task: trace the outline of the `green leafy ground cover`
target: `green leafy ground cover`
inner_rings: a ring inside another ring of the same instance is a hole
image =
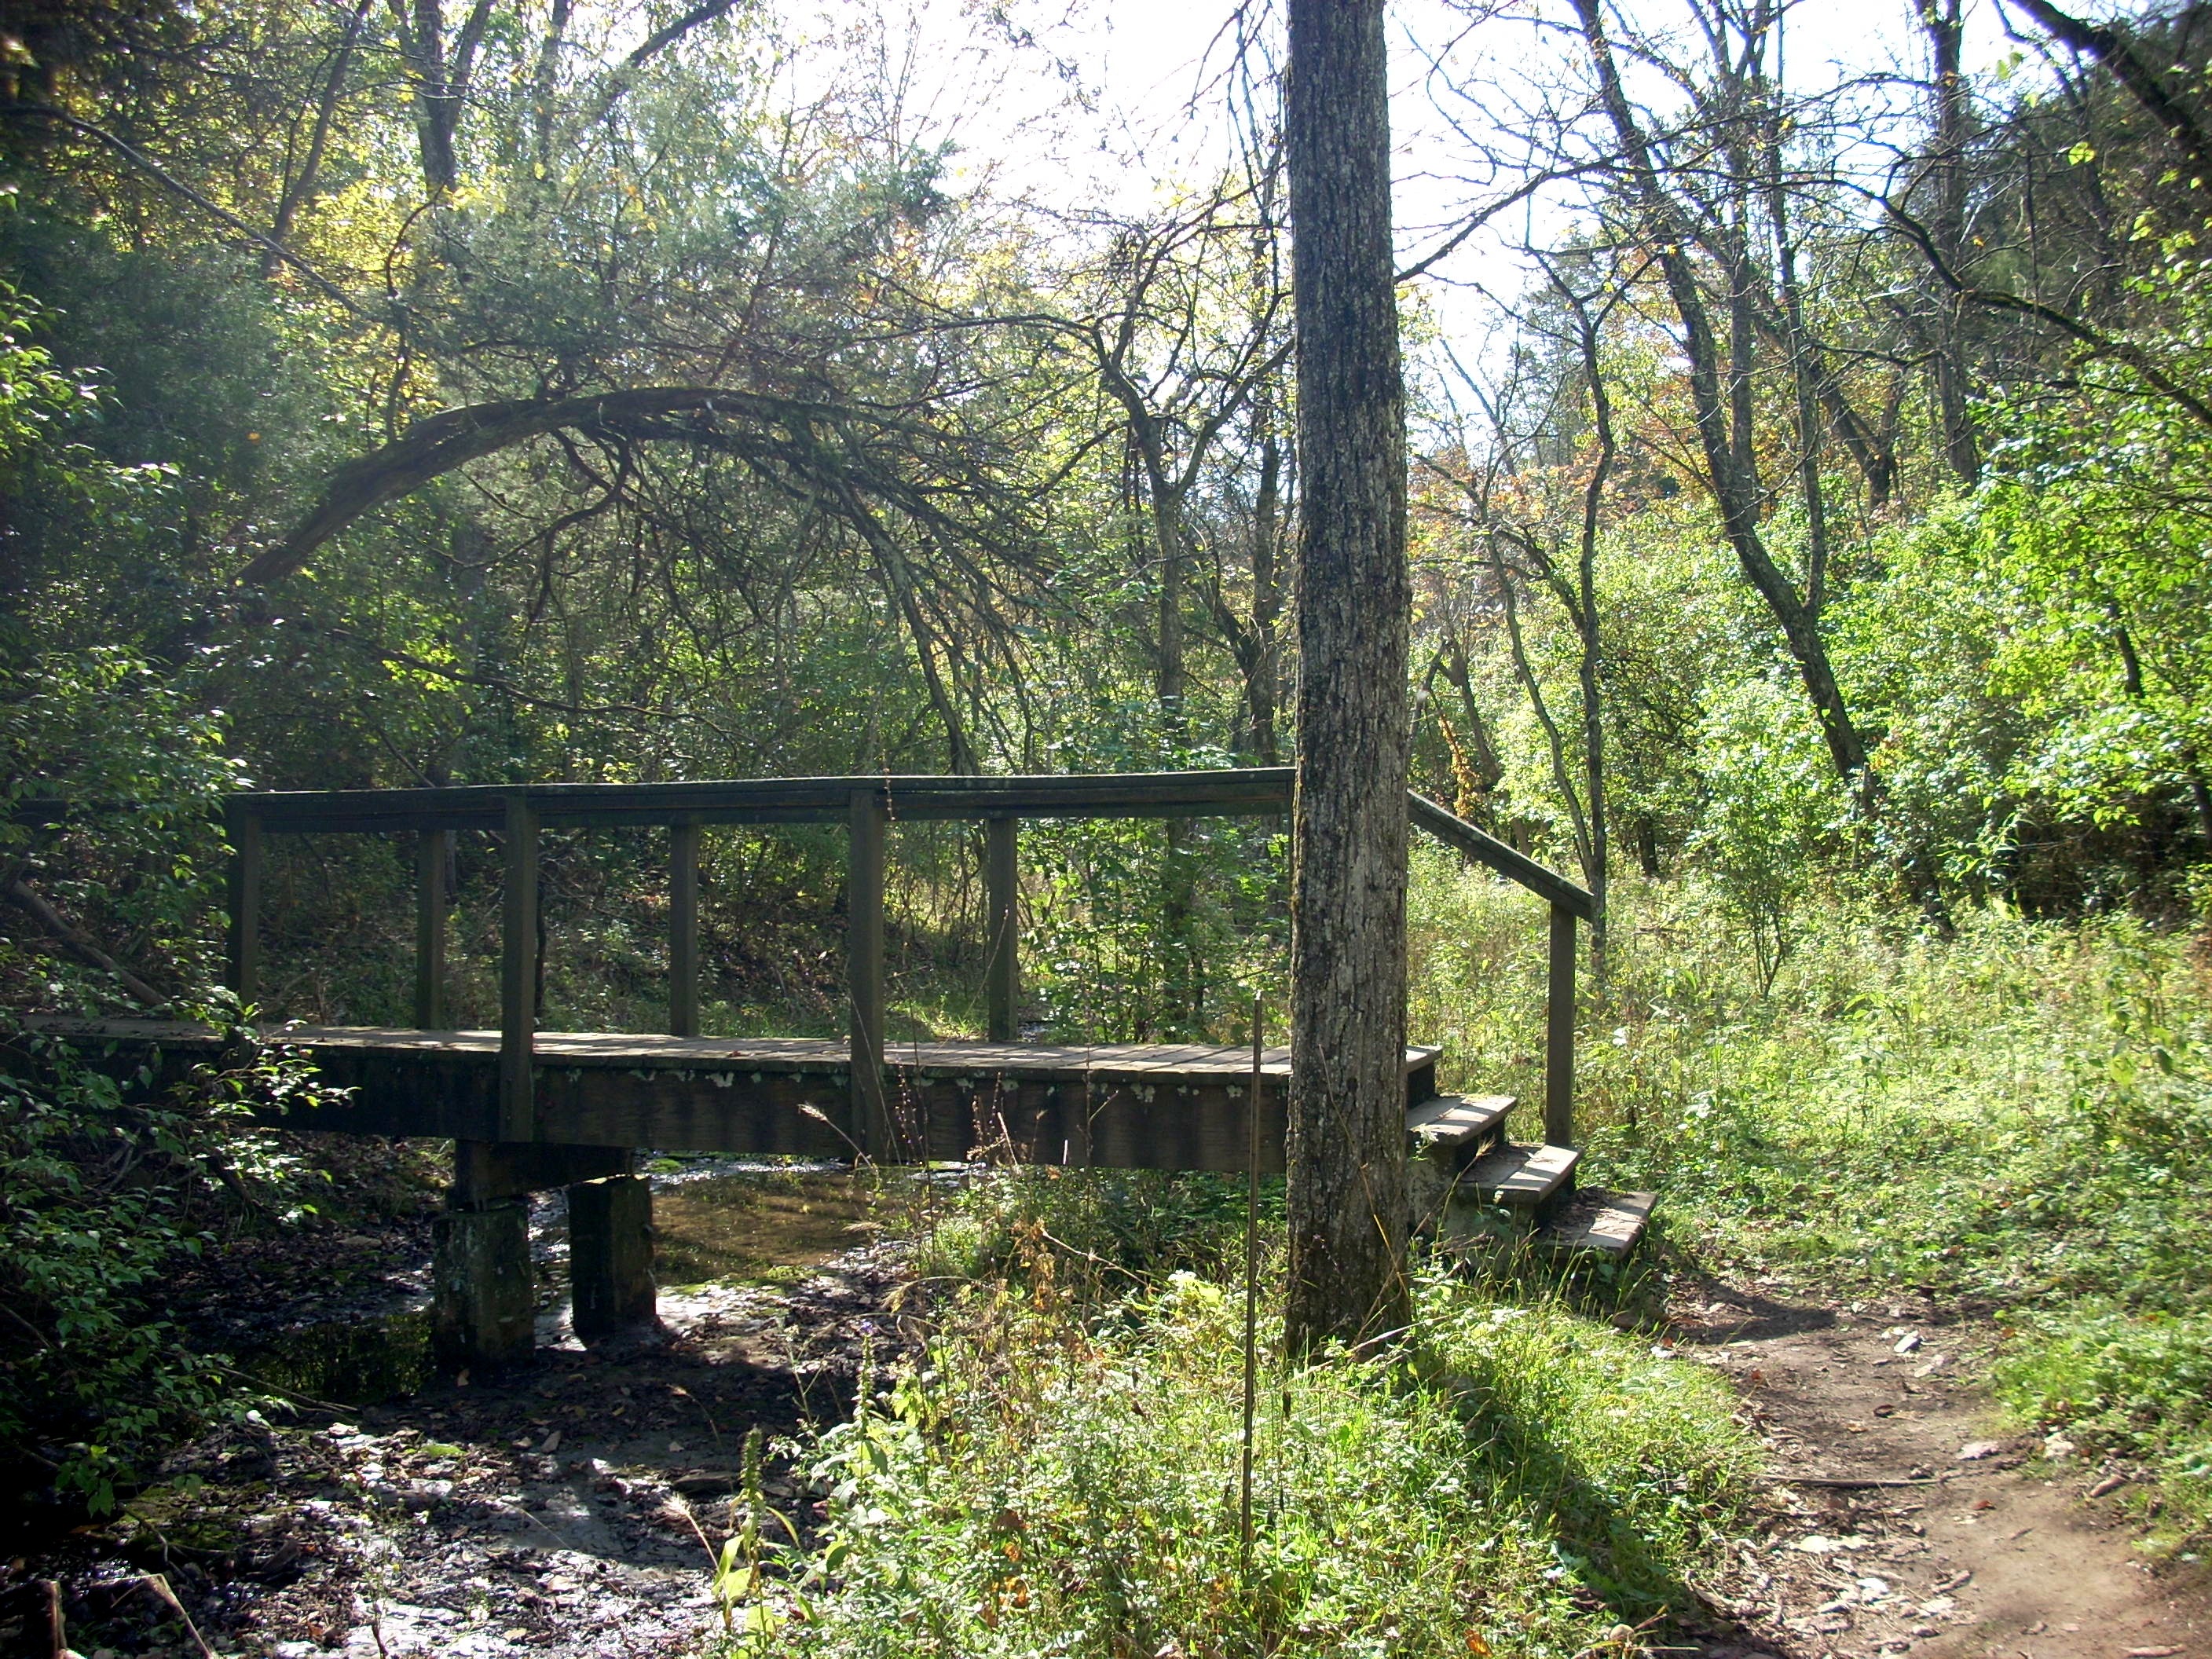
[[[2212,1301],[2200,1265],[2212,1240],[2212,982],[2201,934],[2116,914],[2063,922],[2034,921],[1996,906],[1959,911],[1948,936],[1843,892],[1814,890],[1783,916],[1784,960],[1770,993],[1722,894],[1695,879],[1620,892],[1607,984],[1590,1002],[1580,1107],[1599,1181],[1663,1191],[1663,1246],[1703,1262],[1847,1291],[1918,1286],[1961,1313],[1993,1316],[2008,1334],[1995,1376],[2001,1398],[2024,1424],[2064,1432],[2092,1452],[2145,1460],[2160,1476],[2145,1516],[2167,1547],[2190,1552],[2212,1521]],[[1540,958],[1521,905],[1485,881],[1434,866],[1415,890],[1425,960],[1416,1027],[1448,1041],[1462,1082],[1501,1075],[1528,1094],[1534,1057],[1514,1037],[1535,1030]]]
[[[1241,1304],[1231,1288],[1186,1271],[1103,1306],[1069,1296],[1039,1253],[1024,1282],[963,1298],[918,1374],[820,1444],[820,1470],[832,1484],[832,1539],[822,1564],[836,1585],[778,1635],[789,1651],[828,1655],[1287,1655],[1577,1654],[1617,1626],[1684,1603],[1683,1576],[1733,1513],[1756,1455],[1724,1386],[1701,1369],[1652,1357],[1647,1345],[1551,1302],[1509,1304],[1442,1279],[1423,1285],[1414,1337],[1398,1352],[1291,1368],[1263,1354],[1255,1437],[1255,1537],[1248,1569],[1240,1538]]]

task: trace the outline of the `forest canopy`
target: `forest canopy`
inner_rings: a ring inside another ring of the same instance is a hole
[[[255,783],[315,787],[1271,761],[1286,757],[1294,454],[1287,219],[1267,20],[1212,51],[1228,136],[1116,206],[1070,206],[983,169],[902,102],[892,25],[856,15],[829,41],[765,6],[123,4],[15,9],[4,82],[4,617],[18,793],[98,793],[100,757],[45,755],[32,710],[103,672],[201,722]],[[1898,9],[1895,62],[1783,68],[1790,16],[1765,1],[1613,11],[1583,0],[1553,8],[1455,6],[1401,20],[1398,48],[1445,125],[1419,158],[1432,185],[1400,207],[1413,389],[1417,785],[1601,888],[1620,848],[1650,873],[1694,862],[1726,884],[1760,949],[1787,949],[1787,896],[1820,872],[1875,868],[1926,913],[1995,893],[2034,908],[2185,903],[2209,833],[2202,460],[2212,434],[2201,228],[2208,143],[2197,9],[2081,19],[2036,3],[2007,13],[2001,56],[1976,72],[1958,4]],[[1043,51],[1011,15],[993,50]]]

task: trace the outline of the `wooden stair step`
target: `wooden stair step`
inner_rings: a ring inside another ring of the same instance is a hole
[[[1406,1115],[1407,1130],[1421,1145],[1422,1150],[1432,1152],[1470,1152],[1498,1132],[1516,1103],[1512,1096],[1467,1097],[1447,1095],[1434,1097],[1410,1109]]]
[[[1645,1232],[1657,1194],[1648,1192],[1610,1193],[1597,1188],[1576,1193],[1536,1233],[1537,1241],[1550,1249],[1591,1252],[1614,1258],[1625,1256],[1638,1243]]]
[[[1565,1187],[1579,1158],[1579,1152],[1564,1146],[1506,1144],[1480,1156],[1462,1174],[1459,1186],[1485,1202],[1516,1208],[1535,1208],[1548,1203]]]

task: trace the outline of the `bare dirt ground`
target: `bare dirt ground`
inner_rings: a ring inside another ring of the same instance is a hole
[[[1701,1590],[1738,1629],[1703,1649],[1708,1659],[1765,1655],[1818,1659],[1909,1653],[1923,1659],[2212,1659],[2212,1588],[2201,1569],[2152,1572],[2117,1511],[2124,1474],[2083,1461],[2066,1446],[2005,1435],[1979,1376],[1996,1340],[1986,1325],[1945,1319],[1930,1304],[1910,1297],[1827,1307],[1765,1287],[1683,1279],[1672,1287],[1669,1340],[1684,1358],[1714,1364],[1734,1381],[1773,1453],[1773,1498],[1757,1536]]]
[[[751,1430],[769,1437],[763,1494],[804,1534],[814,1516],[773,1438],[848,1415],[860,1370],[894,1358],[902,1340],[890,1304],[902,1276],[896,1256],[836,1195],[774,1190],[727,1216],[717,1204],[684,1229],[680,1196],[664,1197],[665,1249],[698,1265],[769,1269],[761,1281],[662,1292],[663,1339],[586,1352],[567,1331],[562,1302],[548,1293],[535,1364],[507,1375],[418,1385],[381,1405],[267,1411],[182,1447],[122,1516],[0,1568],[0,1651],[54,1659],[43,1598],[47,1583],[59,1586],[70,1651],[94,1659],[151,1655],[385,1659],[432,1653],[466,1659],[629,1659],[696,1653],[719,1621],[701,1535],[723,1537]],[[398,1219],[282,1251],[237,1250],[191,1309],[191,1320],[240,1353],[287,1326],[374,1334],[371,1311],[420,1301],[427,1280],[428,1226]],[[540,1202],[533,1243],[548,1288],[559,1285],[564,1237],[557,1206]],[[162,1574],[198,1635],[148,1587],[149,1573]],[[783,1249],[754,1259],[764,1231],[784,1234]],[[357,1382],[371,1382],[369,1356],[343,1354]],[[368,1322],[330,1326],[333,1308]]]

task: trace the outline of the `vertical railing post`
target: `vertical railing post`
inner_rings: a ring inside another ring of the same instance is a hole
[[[696,818],[678,818],[671,823],[670,991],[670,1032],[676,1036],[692,1038],[699,1035],[698,894],[701,831]]]
[[[1018,908],[1018,821],[1009,816],[986,819],[985,874],[987,940],[986,972],[987,1036],[994,1042],[1010,1042],[1017,1039],[1016,1018],[1019,986]]]
[[[509,790],[505,799],[505,857],[501,958],[501,1014],[498,1139],[525,1142],[534,1138],[534,1042],[538,888],[538,816],[526,788]]]
[[[418,833],[416,843],[415,1024],[420,1030],[442,1030],[447,1028],[445,995],[447,896],[447,876],[453,842],[452,830],[425,830]]]
[[[254,1002],[260,995],[260,918],[264,862],[264,831],[258,817],[242,798],[233,795],[225,803],[226,836],[232,850],[227,874],[228,921],[228,975],[229,987],[241,1002]]]
[[[881,1161],[896,1158],[896,1144],[884,1085],[884,868],[888,821],[882,792],[872,789],[854,791],[850,796],[848,907],[848,967],[850,1003],[850,1051],[854,1138],[867,1154]]]
[[[1577,918],[1571,909],[1554,903],[1550,916],[1544,1121],[1546,1143],[1566,1147],[1574,1145],[1573,1111],[1577,953]]]

